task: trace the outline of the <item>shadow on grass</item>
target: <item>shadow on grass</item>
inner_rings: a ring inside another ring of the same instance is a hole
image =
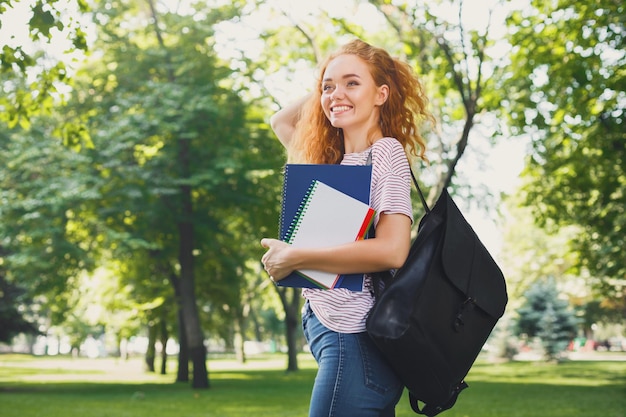
[[[569,386],[535,383],[469,382],[470,387],[461,394],[454,408],[446,413],[441,417],[464,417],[468,416],[487,417],[626,417],[626,390],[624,386]],[[399,416],[410,416],[408,404],[406,406],[407,413],[398,413]]]
[[[223,370],[210,372],[210,389],[193,391],[188,383],[172,383],[173,376],[154,376],[154,381],[147,382],[134,380],[109,382],[100,380],[102,372],[84,371],[79,374],[79,380],[73,380],[75,371],[67,375],[56,370],[25,368],[15,368],[10,371],[16,378],[0,378],[0,400],[2,417],[194,417],[307,416],[309,396],[315,373],[315,369],[305,369],[295,373],[286,373],[282,370]],[[476,364],[467,378],[470,388],[463,392],[454,408],[443,413],[442,417],[626,417],[626,363],[606,362],[571,362],[557,365],[528,363],[490,364]],[[397,417],[415,416],[408,403],[406,392],[397,409]],[[26,374],[31,380],[21,382],[18,377]],[[48,378],[53,376],[69,379],[52,381]],[[32,380],[38,373],[42,381]]]
[[[160,381],[154,383],[86,381],[81,382],[61,381],[24,382],[20,381],[0,382],[1,417],[33,417],[37,416],[56,417],[88,416],[92,417],[125,416],[139,417],[222,416],[244,417],[253,416],[306,416],[311,387],[315,374],[314,370],[302,370],[296,373],[287,373],[283,371],[255,370],[251,371],[215,371],[210,374],[210,389],[192,390],[189,383],[173,383],[170,376],[162,377]],[[45,403],[45,415],[42,407]]]

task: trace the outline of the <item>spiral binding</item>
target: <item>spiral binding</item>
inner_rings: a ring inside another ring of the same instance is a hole
[[[283,231],[285,230],[284,225],[285,220],[284,215],[286,207],[286,197],[287,199],[286,193],[287,183],[288,169],[288,165],[285,165],[284,170],[284,180],[283,184],[281,209],[280,213],[279,222],[279,226],[278,235],[281,240],[285,238],[282,235]]]
[[[319,181],[313,180],[311,184],[306,192],[304,197],[298,208],[294,217],[285,235],[284,241],[291,244],[300,226],[303,217],[303,213],[307,210],[311,200],[311,196],[317,187]]]

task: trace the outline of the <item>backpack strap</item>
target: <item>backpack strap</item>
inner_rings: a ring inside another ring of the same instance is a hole
[[[381,283],[387,284],[394,277],[390,270],[368,274],[373,278],[372,287],[373,285],[372,292],[374,298],[378,298],[381,292]],[[430,209],[428,205],[417,180],[412,169],[409,160],[408,163],[411,176],[413,183],[418,192],[419,197],[426,214],[430,213]],[[365,238],[375,238],[375,228],[371,226]],[[370,149],[365,165],[372,165],[372,150]]]
[[[434,406],[431,404],[424,404],[424,408],[420,408],[419,402],[417,398],[409,391],[409,400],[411,407],[415,413],[428,416],[426,417],[433,417],[440,413],[453,407],[456,402],[459,395],[461,391],[468,387],[468,385],[465,381],[461,381],[453,390],[450,397],[446,403],[439,405]]]

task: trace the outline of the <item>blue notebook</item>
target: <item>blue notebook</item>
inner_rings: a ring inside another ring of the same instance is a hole
[[[370,189],[372,169],[371,165],[359,166],[353,166],[333,164],[286,164],[284,174],[282,204],[279,225],[279,238],[286,242],[289,237],[289,229],[292,223],[296,219],[302,203],[306,198],[313,181],[317,180],[366,204],[370,205]],[[334,288],[345,288],[355,291],[362,291],[364,274],[349,274],[340,276]],[[323,288],[295,272],[278,282],[278,286],[308,288]]]

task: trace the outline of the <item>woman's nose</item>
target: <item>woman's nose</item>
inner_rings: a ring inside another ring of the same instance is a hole
[[[332,92],[330,97],[333,99],[338,98],[340,98],[344,96],[344,92],[343,88],[339,86],[335,86],[335,87]]]

